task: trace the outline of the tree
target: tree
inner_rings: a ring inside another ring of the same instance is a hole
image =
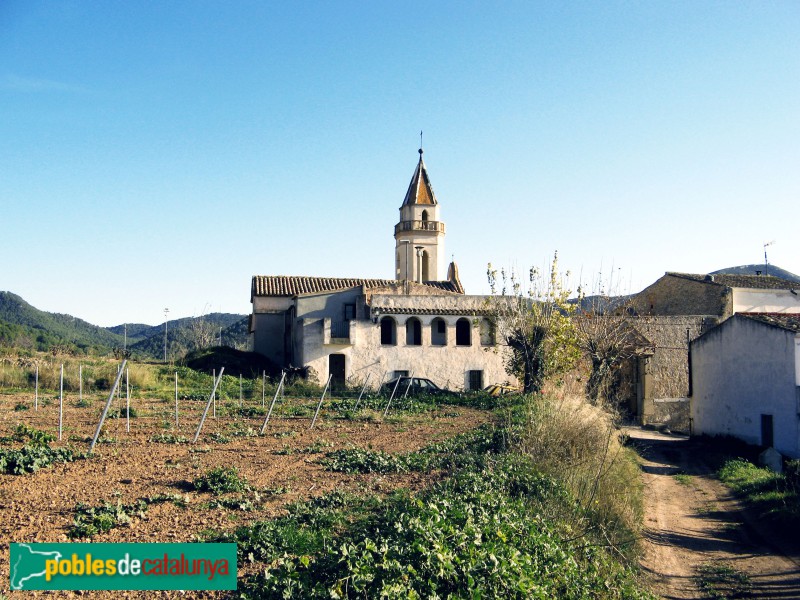
[[[540,391],[546,379],[566,372],[576,364],[579,354],[575,330],[571,318],[576,306],[567,302],[571,292],[563,286],[558,270],[557,252],[555,253],[550,270],[549,277],[545,278],[537,268],[530,268],[528,290],[523,290],[513,271],[509,278],[501,268],[500,279],[490,263],[486,271],[492,294],[491,308],[500,340],[511,349],[511,356],[506,366],[507,372],[523,381],[523,391],[528,394]],[[497,294],[498,283],[502,285],[501,292]]]
[[[620,369],[626,361],[641,355],[652,355],[654,345],[637,331],[628,315],[629,297],[610,290],[617,290],[612,276],[608,281],[600,273],[593,295],[587,297],[579,293],[578,302],[580,308],[574,318],[575,329],[579,347],[583,353],[591,361],[591,370],[586,387],[587,397],[594,403],[613,399],[621,382]]]

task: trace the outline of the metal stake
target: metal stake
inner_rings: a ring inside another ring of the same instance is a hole
[[[91,454],[96,444],[108,412],[121,379],[122,373],[122,369],[120,369],[117,376],[102,413],[94,436],[89,449],[89,454]],[[127,359],[123,359],[122,367],[126,367]]]
[[[263,435],[265,431],[274,407],[279,394],[284,384],[286,374],[287,373],[283,372],[278,388],[276,390],[268,412],[265,419],[260,432]]]
[[[205,421],[208,412],[214,398],[217,387],[219,384],[224,371],[224,367],[222,367],[218,378],[216,378],[212,391],[207,404],[204,411],[199,425],[195,435],[192,443],[196,443],[198,439]]]
[[[387,416],[390,406],[399,385],[401,378],[399,375],[396,383],[391,394],[383,415],[384,419]]]
[[[317,407],[309,429],[313,428],[315,423],[325,396],[327,392],[329,386],[332,379],[332,373],[329,377]]]
[[[358,406],[368,384],[371,374],[372,373],[368,373],[367,377],[359,395],[356,403],[352,411],[356,411],[358,408]]]

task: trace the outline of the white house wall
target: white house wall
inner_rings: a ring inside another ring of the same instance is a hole
[[[692,343],[691,348],[691,361],[693,391],[691,400],[692,428],[694,434],[731,435],[752,444],[761,445],[761,414],[773,415],[774,449],[787,456],[800,457],[797,388],[799,372],[795,334],[778,328],[758,323],[744,317],[733,317]]]
[[[431,346],[431,322],[436,316],[418,316],[422,325],[422,344],[418,346],[406,346],[405,323],[412,316],[394,315],[397,325],[397,346],[381,345],[380,325],[365,320],[351,321],[351,332],[356,344],[323,345],[324,322],[320,319],[305,319],[297,330],[302,330],[298,347],[302,348],[302,364],[313,368],[320,382],[326,381],[329,374],[329,354],[344,353],[347,381],[353,385],[363,384],[369,374],[370,387],[377,387],[381,381],[387,381],[395,371],[403,370],[420,377],[428,378],[441,387],[459,391],[468,388],[469,370],[482,370],[484,385],[507,382],[510,378],[504,367],[504,357],[505,349],[493,346],[481,346],[479,327],[473,325],[470,346],[455,346],[457,316],[440,317],[446,321],[447,337],[447,346]]]
[[[760,312],[789,313],[800,313],[800,292],[794,294],[788,290],[774,290],[739,288],[733,288],[733,312]]]

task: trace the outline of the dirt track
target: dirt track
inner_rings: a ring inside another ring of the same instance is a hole
[[[800,553],[795,549],[776,550],[768,541],[772,536],[743,511],[740,504],[727,488],[713,477],[713,470],[704,459],[704,447],[682,436],[668,435],[634,428],[627,431],[640,454],[645,488],[644,570],[650,577],[654,592],[664,598],[675,599],[716,598],[760,598],[793,599],[800,598]]]

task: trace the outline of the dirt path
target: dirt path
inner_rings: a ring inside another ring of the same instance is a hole
[[[800,553],[784,549],[784,556],[765,542],[769,537],[758,524],[749,519],[728,489],[713,477],[713,470],[703,458],[703,446],[684,437],[632,428],[627,431],[640,455],[645,486],[644,571],[650,575],[654,591],[663,598],[676,599],[711,598],[800,598]]]

